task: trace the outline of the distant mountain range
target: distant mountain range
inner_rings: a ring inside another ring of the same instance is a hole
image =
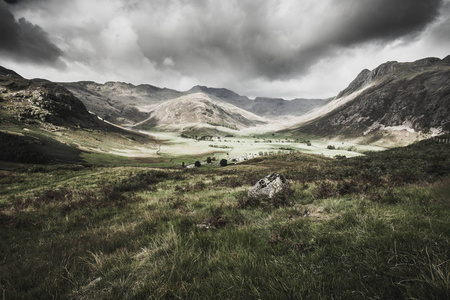
[[[58,126],[119,130],[101,119],[118,125],[143,129],[173,130],[183,133],[204,127],[211,133],[222,135],[229,131],[289,120],[296,122],[285,125],[284,133],[295,135],[304,133],[327,137],[362,138],[369,142],[392,137],[400,132],[405,144],[421,137],[450,131],[450,56],[443,59],[427,58],[408,63],[387,62],[372,70],[364,70],[343,90],[333,99],[299,99],[263,98],[250,99],[227,89],[198,86],[183,92],[146,84],[136,85],[119,82],[109,82],[102,84],[85,81],[69,83],[55,83],[40,79],[26,80],[13,71],[0,67],[0,91],[3,115],[24,123],[52,124]]]
[[[59,83],[69,90],[83,102],[89,110],[104,119],[116,124],[131,126],[136,123],[141,122],[149,117],[149,112],[156,106],[167,100],[172,100],[184,96],[200,93],[221,102],[230,104],[264,118],[273,119],[298,116],[308,112],[329,102],[332,99],[301,99],[287,100],[279,98],[265,98],[259,97],[253,100],[227,89],[221,88],[213,88],[202,86],[195,86],[189,90],[182,92],[165,88],[160,88],[149,85],[135,85],[119,82],[108,82],[104,84],[100,84],[93,82],[74,82],[72,83]]]

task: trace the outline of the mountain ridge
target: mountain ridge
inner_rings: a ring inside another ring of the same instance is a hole
[[[226,88],[216,88],[197,85],[186,91],[178,91],[166,88],[161,88],[146,84],[136,85],[120,82],[107,82],[103,84],[81,81],[70,83],[59,83],[67,88],[79,98],[90,110],[104,119],[119,125],[131,126],[142,121],[148,117],[148,112],[162,102],[180,97],[186,95],[201,92],[213,97],[220,101],[231,104],[237,107],[266,118],[273,119],[296,116],[307,112],[328,102],[329,99],[324,100],[320,99],[307,99],[299,98],[291,100],[287,100],[279,98],[258,97],[254,100],[236,93]],[[272,101],[278,101],[277,105],[273,105]]]
[[[440,132],[449,132],[450,126],[450,55],[443,59],[435,58],[427,58],[405,63],[389,62],[382,64],[373,70],[363,70],[330,104],[335,106],[333,110],[320,112],[311,118],[292,127],[293,132],[303,132],[315,134],[322,136],[370,136],[374,140],[383,138],[383,132],[403,131],[417,136],[421,134],[436,134]],[[343,104],[337,105],[340,100]]]

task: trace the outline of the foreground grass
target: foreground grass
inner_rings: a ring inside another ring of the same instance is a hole
[[[303,154],[272,156],[225,168],[185,170],[161,170],[131,167],[74,167],[35,172],[3,172],[0,177],[0,260],[0,287],[3,298],[150,299],[172,298],[313,299],[448,299],[450,279],[450,152],[447,145],[428,143],[354,159],[335,160]],[[275,171],[281,172],[292,181],[291,205],[245,205],[246,192],[260,177]]]

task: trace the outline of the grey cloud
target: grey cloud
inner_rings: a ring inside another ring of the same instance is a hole
[[[174,83],[178,80],[197,81],[202,84],[244,87],[252,82],[265,83],[294,80],[305,78],[323,63],[341,55],[349,55],[353,49],[388,49],[383,46],[400,39],[403,45],[416,41],[426,29],[434,27],[433,36],[436,40],[445,39],[449,31],[448,20],[436,28],[434,20],[443,14],[444,4],[450,1],[436,0],[309,0],[290,1],[276,0],[228,0],[224,1],[208,0],[106,0],[90,1],[30,0],[7,0],[11,9],[17,16],[22,15],[45,28],[54,36],[58,36],[65,50],[64,58],[67,63],[77,63],[104,73],[124,69],[131,65],[142,66],[141,74],[148,71],[149,78],[171,78]],[[0,51],[11,54],[17,52],[24,56],[34,51],[45,55],[42,61],[50,61],[61,56],[61,51],[50,42],[45,32],[25,20],[16,21],[9,11],[2,9],[0,17],[1,28],[8,28],[7,33],[1,32]],[[39,49],[26,52],[23,48],[29,49],[36,44]],[[0,0],[0,8],[8,5]],[[426,31],[429,40],[430,31]],[[34,32],[31,36],[25,32]],[[118,19],[127,20],[121,23]],[[32,37],[43,37],[37,40]]]
[[[6,3],[0,1],[0,28],[3,28],[0,32],[0,53],[1,53],[17,61],[24,61],[39,64],[57,64],[61,67],[61,63],[57,61],[63,53],[59,48],[50,41],[47,33],[40,27],[31,23],[24,18],[20,18],[17,22],[14,15],[10,12]],[[11,3],[14,1],[8,1]]]
[[[194,9],[190,10],[185,1],[173,1],[153,2],[152,9],[170,15],[171,9],[186,10],[181,17],[186,20],[179,26],[149,30],[147,24],[137,24],[139,35],[139,42],[144,54],[158,65],[169,55],[174,61],[176,68],[183,73],[193,76],[207,71],[234,69],[235,75],[244,79],[262,77],[271,80],[287,79],[305,74],[309,68],[321,60],[347,48],[370,42],[386,43],[400,38],[411,39],[425,29],[438,15],[443,0],[334,0],[325,14],[315,17],[322,18],[316,38],[296,36],[296,30],[303,30],[294,26],[309,26],[294,22],[292,27],[285,26],[282,22],[291,21],[297,11],[299,19],[305,15],[301,5],[296,5],[289,14],[290,19],[274,18],[273,8],[276,2],[245,1],[227,2],[234,3],[233,7],[223,7],[222,2],[198,1]],[[310,27],[311,32],[318,29]]]
[[[350,0],[346,1],[339,1],[342,6],[342,10],[347,16],[333,42],[342,45],[347,46],[363,42],[375,40],[388,41],[402,37],[413,36],[421,31],[439,15],[439,10],[442,4],[442,0],[429,0],[425,1],[421,0],[379,0],[375,1],[367,0]]]

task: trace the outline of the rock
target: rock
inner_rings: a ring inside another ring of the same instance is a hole
[[[281,195],[286,193],[290,190],[290,185],[283,175],[277,173],[273,173],[265,177],[260,180],[249,190],[248,194],[248,198],[251,199],[265,198],[272,199],[276,196],[281,194]]]

